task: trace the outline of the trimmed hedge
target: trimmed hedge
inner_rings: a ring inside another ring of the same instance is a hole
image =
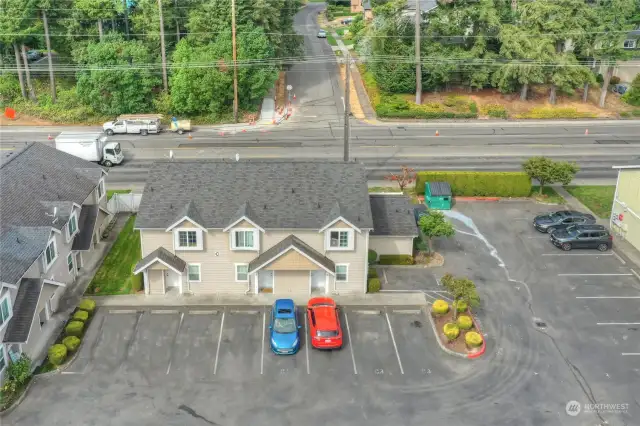
[[[368,293],[376,293],[380,291],[381,286],[380,279],[378,278],[370,278],[368,281]]]
[[[430,111],[414,109],[412,110],[395,110],[386,106],[385,104],[380,104],[376,110],[376,112],[380,117],[387,118],[402,118],[425,119],[464,119],[477,118],[477,113],[468,112],[466,113],[458,113],[446,111]]]
[[[461,330],[469,330],[473,327],[473,323],[472,318],[466,315],[462,315],[458,317],[457,322],[457,324]]]
[[[536,107],[524,113],[516,115],[515,118],[522,119],[568,119],[591,118],[597,118],[596,114],[589,112],[579,112],[576,108],[566,107]]]
[[[456,303],[456,308],[458,313],[462,313],[467,311],[468,309],[468,304],[466,301],[462,300],[458,300]]]
[[[67,354],[67,347],[62,344],[55,344],[49,348],[48,353],[48,358],[50,363],[56,366],[60,365],[66,360]]]
[[[459,335],[460,334],[460,330],[458,326],[456,324],[452,323],[446,323],[443,328],[443,332],[446,337],[449,341],[455,340]]]
[[[83,333],[84,326],[84,322],[80,321],[75,321],[71,320],[65,328],[65,335],[68,336],[72,336],[81,337]]]
[[[443,300],[437,300],[433,303],[432,307],[432,311],[434,315],[438,316],[446,314],[449,310],[449,306],[447,302]]]
[[[78,348],[81,342],[80,338],[76,336],[67,336],[62,340],[62,344],[68,349],[68,352],[75,352]]]
[[[454,196],[488,196],[511,197],[528,197],[531,192],[531,180],[527,174],[523,172],[495,172],[451,171],[422,171],[416,173],[416,192],[422,196],[425,191],[425,183],[431,181],[440,181],[449,182]]]
[[[378,278],[378,274],[376,268],[370,267],[368,269],[368,278]]]
[[[375,263],[377,261],[378,255],[374,250],[368,250],[368,263],[371,264]]]
[[[87,322],[85,321],[87,321],[89,317],[89,313],[87,311],[81,310],[77,310],[73,315],[72,319],[75,321]]]
[[[409,255],[379,255],[379,265],[414,265],[414,260],[413,256]]]
[[[92,316],[94,311],[95,311],[96,304],[94,300],[86,298],[81,301],[78,306],[78,309],[88,312],[89,316]]]
[[[479,333],[472,331],[465,333],[465,342],[469,348],[475,348],[481,346],[483,342],[483,338],[482,337]]]

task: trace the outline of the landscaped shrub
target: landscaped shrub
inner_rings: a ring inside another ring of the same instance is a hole
[[[95,309],[96,305],[95,301],[91,299],[86,298],[81,301],[78,306],[78,309],[88,312],[90,317],[92,315]]]
[[[472,318],[466,315],[462,315],[458,317],[457,321],[457,325],[458,325],[460,329],[467,330],[471,329],[473,327],[473,323]]]
[[[536,107],[526,112],[515,116],[516,118],[525,119],[566,119],[589,118],[595,118],[596,114],[589,112],[578,112],[576,108],[564,107]]]
[[[410,255],[379,255],[379,265],[414,265],[414,258]]]
[[[449,306],[447,302],[443,300],[437,300],[433,303],[432,307],[432,311],[434,315],[438,316],[443,315],[449,312]]]
[[[140,291],[143,287],[143,273],[139,273],[131,276],[133,277],[131,278],[132,282],[131,287],[134,294]]]
[[[378,278],[378,274],[376,268],[372,267],[371,267],[369,268],[368,269],[368,278]]]
[[[49,348],[48,353],[48,358],[50,363],[56,366],[61,365],[65,360],[67,356],[67,347],[63,344],[55,344]]]
[[[469,348],[474,348],[482,346],[483,340],[482,336],[478,333],[473,331],[470,331],[465,334],[465,342]]]
[[[504,106],[497,104],[489,104],[482,107],[483,113],[493,118],[502,118],[506,119],[508,116],[507,112]]]
[[[66,327],[65,328],[65,335],[68,336],[74,336],[81,337],[83,333],[84,325],[85,324],[81,321],[70,321]]]
[[[450,184],[453,194],[459,196],[489,196],[512,197],[528,197],[531,192],[531,180],[525,172],[486,172],[464,171],[422,171],[416,173],[416,192],[421,195],[425,192],[425,183],[429,181],[444,181]]]
[[[443,332],[446,337],[449,341],[451,341],[455,339],[459,336],[460,332],[459,328],[456,324],[452,323],[446,323],[443,328]]]
[[[375,293],[380,291],[381,286],[380,279],[378,278],[370,278],[368,281],[368,293]]]
[[[464,300],[458,300],[456,303],[457,312],[462,313],[467,311],[468,307],[468,303]]]
[[[616,76],[612,76],[610,80],[610,85],[615,85],[620,83],[620,77]]]
[[[72,318],[75,321],[80,321],[85,322],[87,321],[89,317],[89,313],[87,311],[81,310],[77,310],[74,314]]]
[[[369,264],[373,264],[377,261],[378,255],[374,250],[368,250],[368,262]]]
[[[622,97],[622,100],[628,104],[636,106],[640,106],[640,73],[633,80],[631,85],[627,91]],[[636,110],[632,113],[637,116],[639,111]]]
[[[66,336],[62,341],[63,345],[67,348],[69,352],[75,352],[78,348],[81,342],[81,339],[76,336]]]
[[[477,114],[478,110],[477,105],[475,101],[471,101],[473,102],[470,102],[469,107],[470,113],[476,115],[477,117]]]

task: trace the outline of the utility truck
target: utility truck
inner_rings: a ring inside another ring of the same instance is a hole
[[[120,115],[116,120],[104,123],[103,128],[104,132],[108,135],[132,133],[145,136],[151,133],[156,134],[161,131],[161,125],[160,121],[162,117],[161,115],[144,114],[140,115]]]
[[[82,133],[72,132],[63,132],[55,138],[55,147],[59,150],[83,159],[87,161],[96,162],[107,167],[122,163],[124,157],[119,143],[115,142],[108,142],[107,138],[104,134],[97,132],[86,132]]]

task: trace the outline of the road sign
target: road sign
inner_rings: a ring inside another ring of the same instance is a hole
[[[287,85],[286,88],[287,91],[291,91],[292,89],[292,85]]]

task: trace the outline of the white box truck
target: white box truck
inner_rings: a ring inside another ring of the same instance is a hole
[[[63,132],[55,138],[55,147],[59,150],[78,157],[88,161],[96,162],[110,168],[113,165],[122,163],[124,157],[119,143],[115,142],[107,142],[107,138],[104,134],[97,132],[76,133],[74,132]]]
[[[158,134],[161,130],[161,115],[152,115],[127,115],[119,116],[116,120],[104,123],[103,128],[104,132],[108,135],[132,133],[145,136],[151,133]]]

